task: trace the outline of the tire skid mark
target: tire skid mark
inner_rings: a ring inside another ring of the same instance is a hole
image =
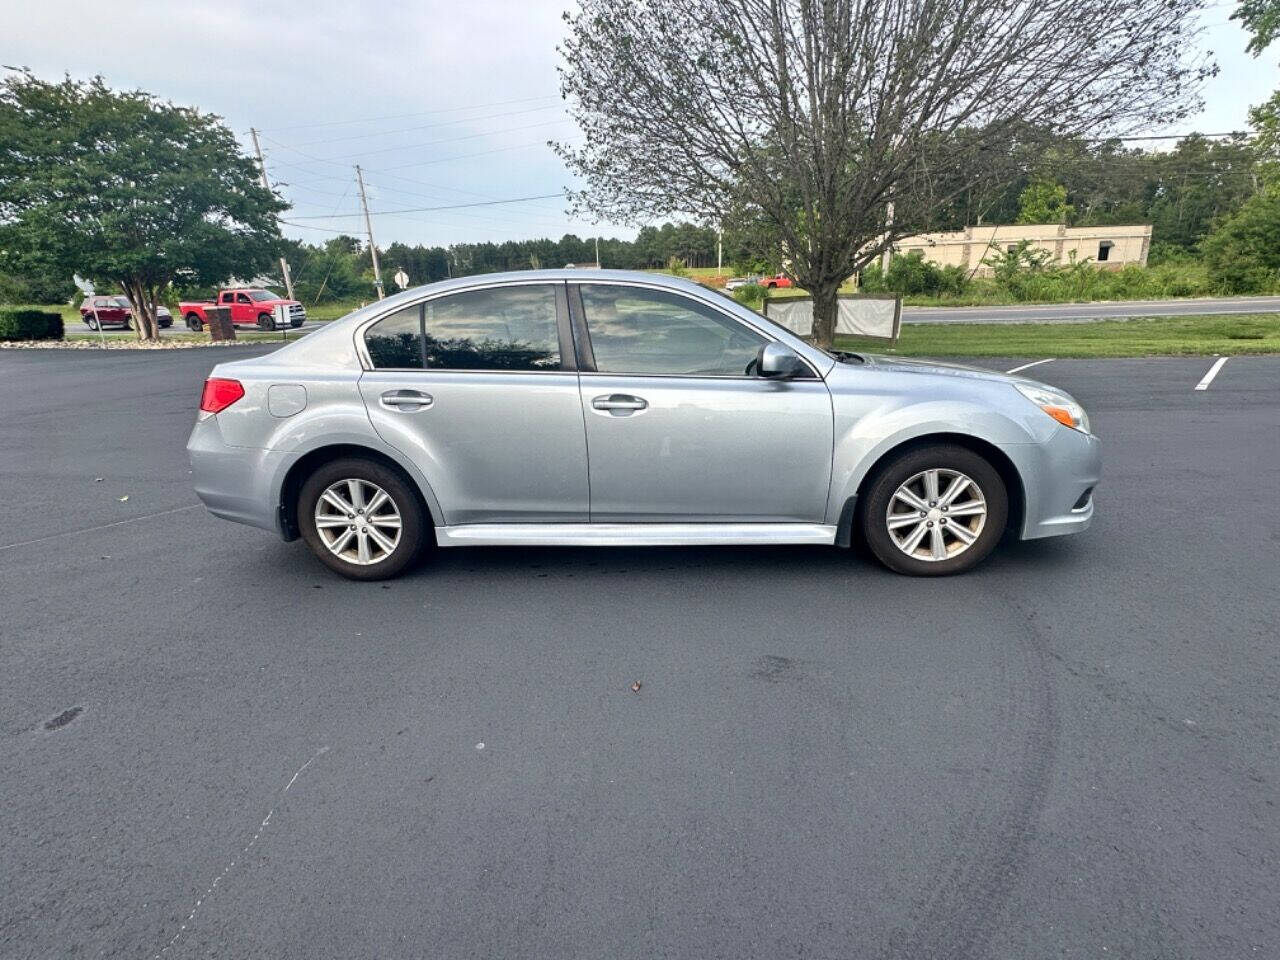
[[[911,928],[896,931],[890,938],[882,957],[906,960],[972,960],[984,956],[1005,907],[1030,856],[1030,845],[1048,794],[1056,758],[1059,725],[1056,689],[1051,675],[1047,644],[1036,623],[1035,615],[1011,595],[995,597],[1004,608],[1021,617],[1026,626],[1017,654],[999,665],[998,685],[1008,693],[994,725],[992,740],[983,757],[984,776],[974,790],[973,812],[954,831],[947,848],[957,852],[934,873],[939,878],[911,913]]]
[[[214,892],[235,866],[238,858],[243,859],[260,839],[277,811],[274,804],[259,825],[252,837],[213,880],[203,893],[196,900],[191,910],[169,941],[154,954],[153,960],[160,960],[178,941],[193,922],[202,904],[211,897]],[[279,793],[280,799],[284,796],[308,767],[319,757],[329,750],[329,746],[322,746],[297,770]]]

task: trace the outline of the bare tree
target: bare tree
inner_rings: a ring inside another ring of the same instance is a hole
[[[1215,68],[1194,50],[1202,0],[634,0],[581,0],[563,48],[562,89],[586,143],[556,147],[586,186],[573,197],[577,209],[631,223],[685,213],[715,224],[732,211],[755,210],[789,265],[788,272],[815,297],[814,341],[832,344],[838,287],[896,239],[928,226],[931,213],[992,174],[984,162],[1017,138],[1131,131],[1183,118],[1195,104],[1198,86]]]

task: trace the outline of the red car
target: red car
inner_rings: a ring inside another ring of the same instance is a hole
[[[305,308],[300,302],[283,298],[269,290],[258,288],[233,288],[220,291],[215,301],[182,302],[178,305],[187,325],[193,331],[200,331],[207,321],[205,310],[211,306],[230,307],[232,325],[254,325],[266,331],[280,327],[275,315],[275,308],[280,305],[287,307],[288,324],[292,327],[300,327],[306,320]]]
[[[123,296],[113,296],[93,295],[85,298],[80,307],[82,319],[90,329],[97,330],[100,324],[103,328],[114,326],[131,329],[132,325],[132,309],[130,301]],[[158,327],[167,328],[172,325],[172,317],[166,307],[156,305]]]
[[[795,285],[792,280],[781,272],[774,276],[761,278],[757,281],[759,284],[768,288],[791,288]]]

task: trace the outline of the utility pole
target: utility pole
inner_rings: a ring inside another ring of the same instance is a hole
[[[717,276],[722,276],[722,226],[719,226],[717,232]]]
[[[261,150],[256,129],[251,127],[250,131],[254,149],[259,164],[262,184],[267,191],[272,192],[265,166],[264,158]],[[280,262],[283,278],[287,291],[287,295],[290,300],[296,299],[289,267],[287,260],[282,255]]]
[[[596,264],[597,268],[602,268],[600,261],[598,236],[594,238],[595,242],[595,248]]]
[[[376,244],[374,238],[361,169],[358,163],[355,167],[371,254],[376,286],[379,300],[384,299],[385,295],[380,270],[380,266]]]

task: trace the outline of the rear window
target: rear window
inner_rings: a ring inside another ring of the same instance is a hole
[[[559,370],[561,366],[554,287],[550,283],[463,292],[407,307],[372,326],[365,334],[366,349],[375,368],[534,371]]]

